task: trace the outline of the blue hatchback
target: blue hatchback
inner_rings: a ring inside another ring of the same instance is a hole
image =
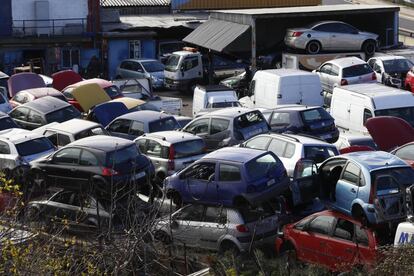
[[[271,152],[245,148],[222,148],[205,156],[187,168],[174,174],[166,179],[164,184],[168,197],[173,199],[175,204],[189,203],[222,204],[226,206],[238,206],[247,204],[254,205],[286,192],[289,188],[289,179],[287,175],[285,167],[278,157]]]

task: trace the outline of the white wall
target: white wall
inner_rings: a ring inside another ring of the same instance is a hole
[[[88,0],[49,0],[49,19],[61,19],[84,18],[85,29],[86,27],[86,19],[88,12]],[[22,28],[22,23],[15,20],[35,20],[35,4],[36,0],[12,0],[12,13],[13,23],[16,32],[21,26]],[[55,25],[63,25],[77,23],[83,23],[79,20],[71,20],[69,21],[55,21]],[[55,27],[55,34],[63,34],[63,27]],[[34,22],[26,22],[26,27],[31,24],[31,27],[36,26]],[[53,32],[51,27],[52,23],[50,23],[50,31]],[[26,29],[25,32],[28,33],[30,29]],[[32,31],[35,32],[34,28]]]

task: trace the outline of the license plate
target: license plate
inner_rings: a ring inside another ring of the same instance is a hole
[[[135,175],[134,178],[134,179],[138,179],[144,177],[146,174],[144,170],[143,172],[141,172]]]
[[[275,179],[270,179],[272,180],[267,181],[267,186],[271,186],[272,185],[276,182]]]

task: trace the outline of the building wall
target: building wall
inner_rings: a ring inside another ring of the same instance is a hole
[[[12,31],[12,24],[11,5],[11,0],[2,0],[1,2],[0,15],[0,37],[5,36],[10,36]]]
[[[211,9],[226,9],[249,8],[259,8],[278,7],[301,6],[305,6],[320,5],[322,0],[253,0],[255,1],[249,0],[189,0],[171,0],[171,8],[174,10],[188,10]]]

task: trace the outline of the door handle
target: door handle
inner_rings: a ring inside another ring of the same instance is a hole
[[[356,190],[354,188],[350,188],[352,189],[350,190],[352,193],[356,193]]]

